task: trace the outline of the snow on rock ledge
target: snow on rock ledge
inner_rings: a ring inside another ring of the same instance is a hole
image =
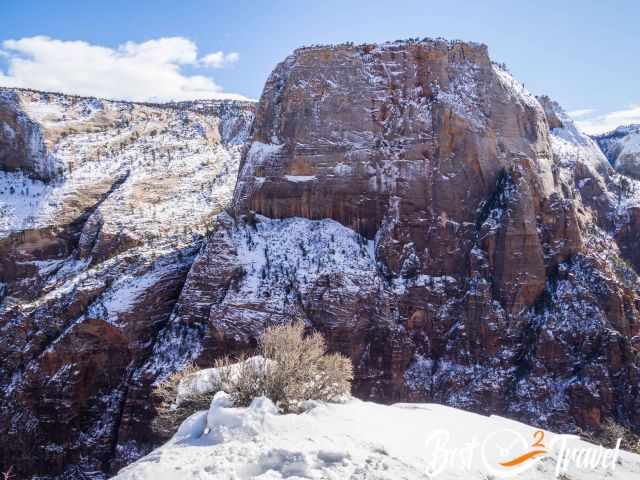
[[[231,408],[228,395],[221,392],[215,395],[209,411],[198,412],[185,421],[172,439],[166,444],[120,472],[115,480],[264,479],[300,478],[321,479],[423,479],[438,466],[432,460],[446,458],[437,454],[437,438],[448,438],[447,443],[440,443],[440,451],[458,449],[454,461],[446,462],[447,468],[430,478],[469,480],[494,478],[497,467],[495,446],[510,445],[506,459],[528,451],[536,429],[527,425],[495,416],[488,417],[434,404],[399,404],[388,406],[354,400],[344,404],[313,403],[305,413],[282,415],[268,398],[256,398],[248,408]],[[613,479],[631,479],[640,474],[640,456],[620,452],[614,469],[607,473],[602,469],[580,469],[573,465],[568,468],[568,477],[586,480],[606,477]],[[557,453],[536,462],[517,477],[521,479],[554,479]],[[589,448],[598,453],[598,447],[574,439],[567,442],[568,448]],[[560,437],[546,431],[544,440],[549,448]],[[466,448],[472,455],[468,456],[460,448]],[[522,446],[513,439],[522,439]],[[467,447],[473,441],[476,447]]]
[[[610,166],[605,156],[594,140],[579,130],[575,124],[558,103],[545,96],[538,98],[545,111],[551,132],[551,140],[554,153],[563,167],[578,161],[603,174],[609,173]]]
[[[233,379],[237,378],[241,371],[241,363],[239,363],[217,368],[208,368],[200,370],[182,379],[178,386],[176,402],[179,405],[194,395],[212,393],[218,391],[221,381],[221,375],[227,374]],[[246,359],[243,363],[249,366],[256,371],[262,371],[270,365],[271,361],[261,356],[254,356]]]
[[[193,265],[169,326],[162,334],[147,370],[163,375],[198,357],[203,352],[226,352],[241,351],[244,344],[256,343],[266,325],[285,322],[292,318],[308,318],[307,312],[322,312],[322,319],[312,324],[326,335],[329,343],[336,341],[340,351],[360,357],[366,353],[364,328],[369,324],[390,325],[387,319],[372,312],[374,308],[382,309],[390,294],[378,272],[373,253],[373,241],[369,241],[352,230],[332,220],[311,220],[300,218],[277,220],[258,215],[247,221],[235,220],[225,212],[216,217],[214,232]]]

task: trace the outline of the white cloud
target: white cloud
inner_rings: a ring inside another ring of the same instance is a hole
[[[569,115],[576,119],[576,125],[584,132],[590,134],[597,134],[609,132],[620,126],[632,124],[640,124],[640,105],[629,106],[628,109],[611,112],[604,114],[589,116],[593,111],[583,115],[575,115],[575,112],[569,112]],[[580,109],[576,112],[582,112]]]
[[[569,112],[568,111],[568,115],[574,119],[575,119],[587,116],[595,112],[595,110],[591,109],[579,109],[581,110],[577,110]]]
[[[208,76],[184,74],[183,66],[199,67],[210,54],[198,60],[197,47],[192,41],[182,37],[160,38],[141,43],[127,42],[114,49],[90,44],[83,41],[64,41],[42,36],[37,36],[18,40],[5,40],[2,45],[8,66],[7,75],[0,71],[0,86],[20,87],[116,99],[143,101],[189,100],[203,98],[218,98],[245,99],[242,95],[227,93]],[[222,57],[217,67],[237,61],[239,57],[237,53],[215,52]]]
[[[239,55],[237,52],[233,52],[226,54],[222,51],[218,51],[207,55],[203,57],[200,61],[203,65],[208,67],[215,68],[221,68],[226,65],[230,64],[235,63],[239,60]]]

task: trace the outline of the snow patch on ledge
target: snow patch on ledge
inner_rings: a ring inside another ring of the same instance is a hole
[[[307,295],[321,276],[338,276],[342,277],[341,288],[344,292],[360,292],[364,285],[372,289],[379,289],[381,284],[378,278],[376,264],[365,239],[352,230],[330,219],[314,220],[295,218],[275,220],[257,214],[257,223],[254,228],[242,224],[235,229],[233,241],[238,253],[238,258],[245,270],[245,275],[237,286],[237,291],[228,291],[223,303],[240,305],[250,302],[258,302],[270,305],[266,310],[274,312],[279,310],[283,304],[295,303],[294,298],[285,301],[284,297],[295,295],[287,287],[291,282],[302,295],[303,301],[307,301]]]
[[[297,183],[302,182],[307,182],[315,180],[317,178],[315,175],[311,176],[286,175],[285,175],[286,180],[288,181]]]

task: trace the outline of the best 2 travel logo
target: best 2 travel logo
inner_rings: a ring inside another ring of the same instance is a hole
[[[459,439],[454,439],[449,431],[442,429],[436,430],[430,434],[425,443],[427,455],[427,474],[429,478],[436,478],[445,471],[475,471],[479,469],[497,478],[512,478],[534,468],[543,469],[553,468],[556,478],[573,471],[595,471],[606,472],[615,470],[619,458],[621,439],[617,440],[615,448],[610,449],[579,442],[579,437],[572,435],[556,435],[540,430],[526,434],[518,430],[505,428],[489,433],[482,440],[475,437],[460,443]],[[546,460],[553,460],[553,465],[540,465]]]

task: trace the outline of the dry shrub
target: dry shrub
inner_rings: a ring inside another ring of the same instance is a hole
[[[340,354],[334,353],[321,357],[318,366],[321,373],[316,380],[315,387],[315,391],[310,398],[318,398],[330,401],[338,400],[349,395],[351,391],[351,382],[353,379],[353,367],[350,359]]]
[[[220,376],[220,381],[218,386],[211,392],[211,396],[218,391],[224,391],[231,395],[234,405],[239,406],[248,406],[254,398],[261,395],[264,390],[264,366],[245,355],[241,355],[233,358],[227,357],[215,360],[214,368],[217,368]]]
[[[235,406],[248,406],[255,397],[264,396],[270,399],[285,413],[300,411],[307,400],[336,401],[350,394],[353,372],[351,360],[338,353],[327,354],[327,347],[322,335],[316,331],[305,337],[303,321],[291,324],[268,327],[260,341],[258,353],[266,360],[262,363],[247,361],[246,357],[232,360],[225,358],[218,361],[216,365],[221,373],[221,389],[230,394]]]
[[[219,375],[217,383],[206,393],[196,392],[176,403],[179,383],[198,371],[195,367],[190,366],[174,374],[155,388],[154,397],[159,401],[158,414],[153,426],[156,432],[165,436],[175,431],[182,421],[196,411],[209,408],[211,399],[216,392],[222,390],[230,395],[235,406],[248,406],[254,398],[265,396],[271,400],[285,413],[302,411],[307,400],[338,401],[350,394],[353,371],[351,360],[338,353],[327,354],[326,342],[318,331],[305,336],[303,322],[266,328],[257,352],[265,361],[250,360],[245,356],[217,359],[214,365]]]
[[[586,437],[590,440],[596,443],[600,443],[605,447],[610,448],[614,448],[618,440],[621,439],[621,443],[620,448],[634,453],[640,454],[640,436],[639,436],[629,429],[611,419],[605,419],[602,423],[601,430],[598,435],[594,435],[592,438]]]
[[[271,399],[277,406],[285,412],[300,410],[306,400],[336,401],[350,393],[351,383],[353,376],[351,360],[339,354],[328,354],[325,340],[318,331],[304,337],[304,325],[301,321],[289,325],[275,326],[266,330],[260,345],[260,350],[263,357],[271,361],[264,366],[264,395]]]
[[[300,407],[299,403],[306,400],[315,399],[313,392],[316,382],[321,374],[319,367],[320,360],[326,352],[326,345],[321,334],[316,331],[304,338],[304,325],[301,321],[290,325],[275,326],[267,329],[261,341],[260,348],[263,357],[274,362],[266,365],[264,379],[264,394],[285,411],[290,411]]]

